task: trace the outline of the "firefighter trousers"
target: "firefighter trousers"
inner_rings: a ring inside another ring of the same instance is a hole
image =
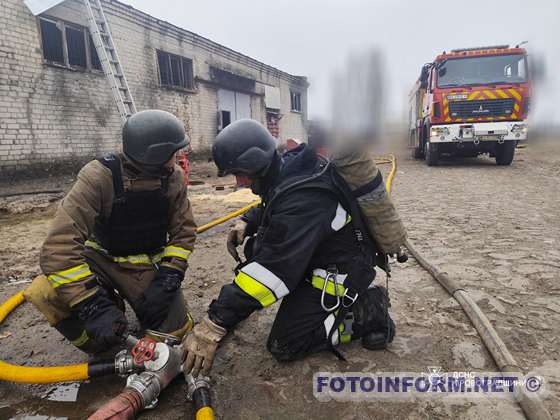
[[[300,359],[310,354],[331,349],[327,338],[335,321],[337,311],[326,312],[321,303],[321,290],[306,281],[302,281],[295,290],[283,298],[268,339],[267,348],[278,361],[288,361]],[[366,325],[354,325],[352,330],[352,322],[342,322],[331,338],[331,344],[336,345],[360,338],[371,332],[387,334],[388,322],[394,327],[393,322],[388,314],[386,304],[378,293],[373,293],[374,289],[368,289],[368,302],[376,306],[377,316],[370,317]],[[326,294],[324,304],[329,308],[336,304],[336,297]],[[352,319],[352,309],[348,313],[348,317]],[[364,297],[358,297],[355,305]]]
[[[151,283],[157,272],[155,266],[147,264],[126,264],[114,262],[110,257],[91,249],[86,249],[84,255],[92,271],[96,274],[101,286],[107,290],[117,305],[124,313],[125,309],[123,299],[128,302],[138,317],[142,329],[156,329],[151,325],[147,324],[140,315],[143,312],[138,310],[142,295]],[[192,328],[193,321],[181,289],[178,289],[174,297],[169,303],[169,314],[162,324],[157,328],[158,332],[174,335],[180,338]],[[54,327],[73,344],[80,349],[88,353],[97,353],[108,349],[103,348],[96,342],[87,336],[84,327],[84,323],[78,318],[76,313],[71,311],[68,317],[56,323]]]

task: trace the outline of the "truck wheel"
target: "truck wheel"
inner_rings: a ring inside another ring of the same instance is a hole
[[[428,140],[425,144],[425,149],[424,153],[426,162],[428,166],[437,166],[439,162],[439,152],[437,144],[433,144]]]
[[[412,145],[412,157],[415,159],[421,159],[423,156],[423,150],[421,146],[414,146],[416,142],[416,132],[415,130],[410,132],[409,145]]]
[[[495,154],[495,158],[497,165],[504,166],[510,165],[512,162],[514,157],[516,144],[515,141],[506,141],[501,144],[496,144]]]

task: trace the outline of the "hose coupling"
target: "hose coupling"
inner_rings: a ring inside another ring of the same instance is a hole
[[[134,358],[129,351],[128,352],[126,349],[119,352],[115,355],[115,372],[120,376],[126,376],[130,374],[135,372],[139,372],[143,370],[144,366],[138,365],[134,362]]]
[[[191,374],[185,375],[187,385],[187,399],[192,402],[194,393],[199,389],[202,388],[210,389],[210,378],[203,376],[199,376],[195,379]]]
[[[151,409],[156,407],[158,402],[158,397],[161,391],[161,386],[159,378],[153,372],[143,372],[139,374],[133,374],[128,377],[126,387],[136,391],[141,395],[142,403],[144,409]]]

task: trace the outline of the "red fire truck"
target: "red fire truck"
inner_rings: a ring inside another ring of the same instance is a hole
[[[410,143],[415,159],[424,158],[429,166],[437,165],[441,155],[472,157],[487,153],[494,157],[498,165],[510,165],[513,159],[517,142],[527,138],[527,118],[530,96],[527,54],[525,48],[503,46],[497,46],[460,49],[438,55],[434,61],[423,66],[418,80],[409,97],[410,111]]]

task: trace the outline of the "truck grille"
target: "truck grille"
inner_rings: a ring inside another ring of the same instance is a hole
[[[477,118],[510,116],[513,112],[514,104],[514,99],[509,98],[507,99],[483,100],[459,101],[449,101],[449,116],[452,118]]]

